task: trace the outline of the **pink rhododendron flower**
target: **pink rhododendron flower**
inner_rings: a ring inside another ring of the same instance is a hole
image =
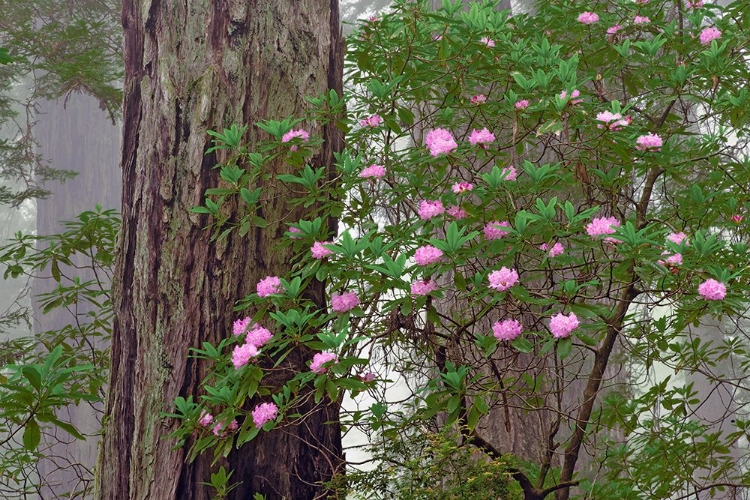
[[[687,235],[683,232],[679,232],[677,233],[672,233],[670,234],[665,238],[669,241],[678,245],[684,244],[682,243],[688,244]]]
[[[443,204],[440,200],[423,200],[420,205],[418,210],[418,214],[422,220],[428,220],[435,216],[443,214],[445,211]]]
[[[712,40],[718,39],[721,35],[723,33],[715,27],[708,27],[703,30],[700,34],[700,39],[701,43],[705,45],[710,44]]]
[[[577,20],[584,24],[592,24],[599,21],[599,17],[596,13],[590,12],[583,12],[578,16]]]
[[[564,248],[562,244],[558,242],[557,242],[549,249],[549,253],[548,254],[550,258],[553,258],[560,255],[564,253]]]
[[[698,292],[705,300],[723,300],[726,295],[726,286],[722,283],[714,279],[708,279],[699,285]]]
[[[584,101],[581,99],[575,99],[580,96],[580,91],[576,89],[571,92],[570,97],[570,103],[571,105],[575,105],[579,104]],[[560,99],[565,99],[568,95],[566,90],[564,90],[559,95]]]
[[[643,151],[658,151],[662,147],[663,143],[662,139],[657,134],[649,133],[647,135],[639,136],[636,141],[636,149]]]
[[[688,0],[686,4],[687,8],[690,9],[694,9],[703,7],[704,3],[703,0]]]
[[[373,382],[376,378],[375,374],[371,372],[367,372],[361,376],[360,379],[365,383],[369,383]]]
[[[256,286],[256,290],[259,297],[263,298],[269,295],[282,293],[282,289],[281,284],[279,277],[273,276],[268,276],[259,282]]]
[[[334,363],[337,362],[337,355],[333,353],[327,352],[321,352],[315,354],[311,363],[310,368],[312,372],[320,374],[324,373],[328,370],[324,365],[329,362],[333,361]]]
[[[615,34],[620,30],[622,29],[622,26],[620,25],[613,25],[606,30],[606,34],[610,35],[614,35]]]
[[[438,286],[434,280],[416,280],[411,285],[411,294],[414,296],[422,296],[427,295],[433,291],[437,290]]]
[[[586,231],[592,238],[596,236],[611,234],[615,233],[616,228],[620,226],[620,222],[614,217],[603,217],[591,219],[593,221],[586,226]]]
[[[326,244],[330,244],[330,242],[315,242],[311,250],[313,258],[317,259],[321,259],[325,257],[333,254],[334,252],[328,248],[323,245]]]
[[[304,232],[300,229],[296,227],[292,226],[291,225],[288,229],[289,232],[295,234],[291,237],[299,237],[295,235],[302,235],[303,233]]]
[[[222,424],[218,423],[214,426],[213,431],[214,435],[222,437],[226,436],[228,431],[234,431],[238,429],[238,424],[235,418],[224,429]]]
[[[649,18],[645,16],[635,16],[634,20],[633,21],[634,24],[646,24],[651,22]]]
[[[487,144],[495,141],[495,137],[486,127],[481,130],[472,130],[469,138],[469,142],[473,145],[481,144],[487,150]]]
[[[515,108],[519,110],[526,109],[529,105],[530,104],[528,100],[524,99],[525,100],[520,100],[515,103]]]
[[[672,267],[681,265],[683,261],[681,254],[677,253],[669,256],[664,260],[658,260],[657,263],[664,266],[668,267]],[[661,254],[666,255],[670,253],[666,251]]]
[[[492,327],[494,336],[497,340],[506,341],[514,340],[522,334],[522,326],[520,322],[514,319],[505,319],[507,320],[495,322]]]
[[[472,96],[470,100],[472,104],[479,105],[484,104],[487,100],[486,96],[482,94],[477,94],[479,95]]]
[[[359,176],[361,178],[381,178],[385,177],[386,173],[385,168],[380,165],[374,164],[362,170]]]
[[[571,312],[570,314],[566,316],[561,313],[559,313],[551,317],[550,322],[550,330],[555,338],[564,338],[569,336],[571,332],[579,326],[579,322],[575,314]]]
[[[256,323],[251,330],[247,332],[246,339],[246,343],[252,345],[256,347],[256,349],[260,349],[266,342],[272,338],[273,334],[267,329],[257,324]]]
[[[504,230],[501,228],[510,228],[510,223],[507,221],[493,221],[485,225],[484,230],[484,235],[487,240],[492,240],[499,239],[509,234],[509,231]]]
[[[360,301],[356,293],[354,292],[345,292],[341,294],[332,294],[331,301],[332,311],[339,313],[344,313],[359,305]]]
[[[468,182],[458,182],[452,185],[452,191],[456,194],[460,194],[469,191],[473,190],[473,184]]]
[[[233,327],[233,333],[235,336],[243,334],[247,331],[247,329],[251,322],[251,317],[246,317],[243,319],[239,319],[234,322]]]
[[[206,427],[210,425],[213,420],[213,416],[205,410],[202,410],[198,422],[201,426]]]
[[[506,167],[501,170],[501,174],[502,178],[506,181],[515,181],[517,178],[517,170],[512,166],[508,166],[510,167]]]
[[[261,403],[255,407],[255,408],[252,412],[252,417],[256,428],[261,428],[266,422],[271,421],[276,419],[278,412],[278,408],[276,404],[272,403]]]
[[[439,249],[431,245],[426,245],[417,249],[414,255],[414,258],[417,265],[424,266],[440,261],[444,253]]]
[[[464,209],[457,205],[451,205],[447,210],[448,214],[456,219],[462,219],[467,217],[468,213]]]
[[[519,281],[519,276],[516,270],[503,267],[499,270],[493,271],[489,276],[490,287],[499,291],[504,291],[510,288]]]
[[[480,41],[488,47],[495,47],[495,42],[491,39],[487,37],[483,37]]]
[[[256,346],[252,344],[246,343],[240,346],[235,346],[232,355],[232,362],[235,368],[237,369],[247,364],[252,357],[258,356],[259,352]]]
[[[455,150],[458,146],[451,133],[447,130],[440,128],[429,131],[425,140],[432,156],[436,157],[441,154],[445,153],[449,153]]]
[[[361,126],[366,127],[375,127],[379,126],[382,122],[382,118],[377,114],[375,114],[367,118],[360,120],[360,122]]]
[[[736,214],[731,217],[731,218],[734,223],[739,224],[743,221],[744,217],[744,216],[737,214]]]
[[[627,118],[623,119],[622,115],[619,113],[612,113],[609,111],[605,111],[597,114],[596,119],[598,121],[604,122],[604,124],[598,124],[597,127],[601,129],[605,128],[609,130],[616,131],[621,129],[621,128],[630,124],[630,120]]]
[[[302,129],[297,130],[291,130],[282,136],[282,143],[288,142],[295,138],[300,138],[303,142],[307,142],[309,139],[309,133]],[[290,147],[290,151],[297,151],[297,146]]]

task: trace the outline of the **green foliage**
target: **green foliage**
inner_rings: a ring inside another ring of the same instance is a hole
[[[0,248],[0,261],[4,268],[3,277],[36,276],[47,270],[58,286],[38,299],[44,313],[61,309],[70,312],[69,323],[58,330],[39,333],[35,337],[6,343],[0,365],[0,467],[3,472],[4,488],[20,487],[44,452],[38,448],[43,433],[60,430],[77,439],[85,439],[74,422],[66,421],[59,410],[82,402],[101,403],[108,378],[109,360],[108,344],[111,333],[112,311],[108,285],[114,263],[115,239],[120,224],[115,210],[104,210],[98,205],[95,210],[81,213],[76,220],[63,223],[64,232],[50,236],[17,235],[11,242]],[[84,280],[66,275],[71,268],[88,269],[91,279]],[[93,479],[83,477],[84,483]]]
[[[279,244],[291,246],[297,254],[278,294],[245,296],[237,304],[275,334],[258,356],[274,370],[295,346],[338,354],[323,373],[300,372],[279,388],[254,361],[235,370],[228,357],[245,342],[238,336],[195,352],[215,363],[199,400],[179,401],[175,415],[183,423],[174,436],[183,441],[198,433],[191,455],[212,447],[215,455],[298,421],[301,387],[312,386],[315,400],[367,393],[375,402],[346,416],[341,423],[374,436],[376,469],[349,475],[350,487],[372,498],[497,498],[522,488],[526,497],[545,497],[560,488],[565,495],[599,498],[667,498],[671,493],[713,488],[714,483],[748,486],[733,453],[746,453],[728,422],[731,412],[744,412],[748,386],[720,368],[729,358],[738,366],[750,366],[746,342],[750,286],[746,216],[750,217],[747,113],[738,109],[747,86],[745,12],[738,3],[727,8],[617,1],[606,9],[555,0],[539,1],[534,17],[497,11],[495,2],[446,2],[435,11],[424,2],[397,1],[387,15],[362,23],[348,45],[346,96],[328,94],[308,100],[317,107],[307,117],[257,123],[270,139],[246,148],[239,125],[214,134],[216,147],[232,149],[232,159],[219,166],[224,185],[208,190],[205,204],[193,211],[207,216],[216,238],[272,224],[255,215],[263,200],[263,163],[281,157],[298,170],[275,179],[297,195],[288,203],[312,208],[307,220],[285,221],[293,228]],[[315,163],[318,138],[284,143],[279,139],[294,127],[313,127],[332,122],[346,133],[346,145],[332,167]],[[719,390],[737,391],[722,425],[702,420],[699,407],[712,392],[698,393],[684,378],[703,376]],[[509,457],[485,424],[500,419],[523,428],[537,448],[521,450],[515,464],[494,457]],[[318,309],[303,292],[314,278],[328,282],[330,294],[355,291],[360,302],[345,313]],[[397,418],[384,394],[400,374],[416,387],[405,398],[414,418]],[[717,340],[702,340],[691,329],[713,318],[731,318],[738,330]],[[256,429],[249,414],[255,403],[274,400],[281,416],[268,428]],[[203,411],[216,413],[221,423],[238,419],[238,431],[217,437],[197,422]],[[521,282],[501,292],[488,285],[489,274],[503,267],[517,270]],[[524,331],[512,341],[497,341],[492,322],[518,318]],[[550,326],[551,316],[574,313],[581,325],[561,339]],[[697,288],[711,277],[728,288],[724,300],[706,300]],[[432,152],[426,135],[440,127],[457,143]],[[415,250],[428,244],[442,251],[442,257],[424,266],[414,262]],[[590,234],[593,221],[606,216],[618,221],[606,235]],[[719,40],[701,45],[700,30],[715,24],[722,32]],[[612,377],[607,368],[620,361],[634,372],[632,379]],[[419,208],[425,199],[451,209],[428,217]],[[383,179],[359,176],[372,163],[386,167]],[[586,25],[576,19],[586,9],[598,11],[600,22]],[[487,128],[496,139],[472,145],[472,133]],[[643,147],[640,139],[654,133],[664,140],[660,147]],[[310,247],[322,241],[330,256],[311,259]],[[678,372],[681,380],[655,379],[655,368]],[[329,234],[326,219],[339,218],[342,234]],[[486,224],[505,230],[500,238],[487,237]],[[651,18],[645,25],[626,22],[637,14]],[[229,213],[237,197],[247,202],[238,213]],[[687,243],[666,237],[679,231],[687,234]],[[473,183],[469,191],[452,188],[458,181]],[[564,244],[562,255],[548,253],[554,243]],[[615,33],[605,33],[616,22],[624,26]],[[638,390],[638,376],[651,383]],[[664,260],[679,253],[680,263]]]
[[[409,421],[383,432],[381,437],[370,449],[374,459],[383,463],[374,473],[362,472],[351,472],[339,479],[353,492],[351,498],[363,499],[438,500],[458,499],[517,500],[523,499],[523,494],[511,477],[514,467],[513,458],[493,459],[475,451],[472,447],[462,443],[458,433],[447,430],[430,432],[430,422]]]

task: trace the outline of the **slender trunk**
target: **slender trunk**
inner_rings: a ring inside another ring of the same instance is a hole
[[[206,217],[190,213],[190,207],[201,204],[205,189],[219,185],[216,154],[204,154],[210,145],[206,130],[301,113],[305,96],[320,94],[330,88],[341,90],[342,58],[337,0],[199,0],[189,3],[127,0],[123,5],[126,69],[122,160],[123,176],[123,222],[114,291],[115,320],[112,345],[112,366],[106,425],[99,463],[97,493],[98,499],[209,499],[214,493],[200,482],[209,480],[210,457],[186,463],[187,448],[173,449],[174,443],[167,437],[177,423],[160,416],[178,395],[200,397],[199,383],[205,372],[203,363],[189,357],[188,349],[206,341],[216,343],[231,331],[234,301],[251,292],[259,279],[287,272],[292,249],[279,247],[276,242],[284,235],[287,222],[299,220],[307,212],[289,207],[290,192],[272,180],[262,181],[261,215],[270,223],[266,229],[253,228],[244,239],[233,233],[223,241],[210,241]],[[340,470],[343,459],[338,425],[338,406],[330,402],[310,410],[303,424],[268,433],[229,455],[228,464],[237,471],[231,482],[243,482],[229,498],[250,498],[251,493],[262,493],[268,498],[308,499],[324,494],[320,484]],[[312,129],[326,140],[310,163],[329,166],[341,139],[332,127]],[[307,353],[295,352],[287,358],[288,369],[306,370]],[[263,167],[266,174],[286,172],[291,168],[282,161]],[[251,126],[246,138],[252,146],[264,132]],[[322,300],[325,291],[320,283],[314,292]],[[239,207],[229,207],[235,216]]]

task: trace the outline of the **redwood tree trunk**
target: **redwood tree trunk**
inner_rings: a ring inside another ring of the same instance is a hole
[[[199,397],[199,383],[206,367],[188,356],[188,348],[231,335],[234,301],[253,291],[258,279],[287,272],[291,250],[276,247],[289,222],[303,218],[304,213],[287,206],[291,195],[273,181],[264,181],[261,211],[269,227],[251,230],[244,239],[233,233],[225,240],[211,243],[205,215],[190,214],[190,207],[202,204],[205,189],[218,186],[217,157],[204,154],[210,144],[206,129],[221,129],[234,123],[251,125],[247,135],[251,146],[264,133],[251,124],[263,119],[299,115],[305,105],[304,96],[320,94],[330,88],[341,90],[342,56],[337,0],[237,0],[176,2],[156,0],[126,0],[123,5],[126,68],[122,157],[123,180],[122,231],[113,293],[115,313],[110,390],[98,471],[97,499],[209,499],[216,493],[199,483],[209,481],[210,457],[186,464],[187,448],[173,449],[175,442],[167,437],[177,423],[161,417],[178,395]],[[230,498],[251,498],[257,491],[269,498],[310,499],[324,494],[319,482],[326,481],[343,466],[339,426],[325,424],[338,419],[338,406],[321,404],[301,425],[261,434],[256,440],[229,455],[229,466],[237,471],[231,482],[243,482]],[[330,166],[341,137],[331,128],[310,130],[327,140],[310,163]],[[305,370],[308,356],[299,352],[288,357],[291,369]],[[281,172],[291,168],[282,162],[264,168],[264,172]],[[323,298],[322,284],[317,284],[316,296]]]

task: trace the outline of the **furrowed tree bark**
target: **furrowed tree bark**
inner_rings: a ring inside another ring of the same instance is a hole
[[[303,111],[305,96],[318,95],[330,88],[341,91],[342,53],[337,0],[196,0],[189,3],[157,0],[126,0],[123,4],[126,73],[124,93],[122,162],[123,176],[123,222],[114,288],[115,323],[112,344],[112,367],[104,436],[99,458],[97,499],[209,499],[216,493],[199,482],[210,480],[210,456],[186,464],[187,448],[173,449],[175,442],[167,437],[177,423],[161,417],[177,396],[200,396],[199,383],[207,367],[189,356],[188,348],[219,340],[231,333],[234,301],[253,291],[258,279],[287,272],[292,255],[275,243],[285,232],[287,222],[300,220],[305,213],[288,205],[291,194],[273,180],[263,181],[260,213],[270,224],[264,229],[252,229],[244,239],[233,233],[224,241],[210,241],[205,215],[190,214],[190,207],[202,204],[205,189],[219,185],[216,154],[204,154],[211,144],[205,130],[221,129],[233,123],[250,124],[247,136],[250,146],[265,134],[251,124],[268,118],[279,119]],[[343,461],[339,425],[337,404],[325,401],[318,407],[300,408],[302,414],[310,413],[300,425],[266,433],[229,455],[228,466],[236,470],[231,482],[243,482],[229,498],[251,498],[256,491],[270,499],[311,499],[325,495],[320,483],[341,471]],[[326,141],[310,164],[331,166],[333,153],[342,141],[332,126],[321,128],[309,127],[312,134],[321,134]],[[295,352],[286,360],[289,369],[307,370],[308,353]],[[281,162],[263,168],[265,173],[287,172],[291,167]],[[323,301],[323,284],[316,284],[313,293]]]

